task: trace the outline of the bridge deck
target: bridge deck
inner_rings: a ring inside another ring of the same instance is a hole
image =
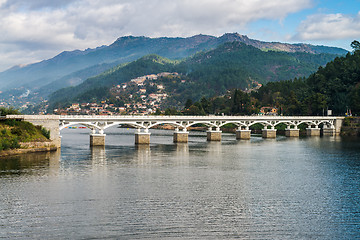
[[[50,130],[52,140],[57,142],[59,148],[61,144],[60,131],[69,126],[78,124],[83,125],[91,129],[92,144],[96,145],[98,142],[105,143],[105,130],[113,126],[120,125],[128,125],[136,128],[135,137],[139,143],[150,143],[150,137],[149,129],[161,124],[169,124],[175,127],[174,141],[181,142],[187,141],[187,130],[192,126],[198,124],[202,124],[208,127],[208,140],[213,141],[217,141],[221,140],[221,132],[220,128],[227,124],[231,123],[238,127],[236,135],[238,139],[250,139],[250,134],[249,127],[255,124],[261,124],[263,127],[263,137],[268,138],[272,138],[276,137],[276,131],[275,126],[282,123],[286,125],[287,136],[299,136],[299,131],[298,126],[305,123],[308,127],[306,133],[310,136],[316,136],[320,135],[320,127],[322,126],[324,135],[339,135],[344,117],[328,116],[233,116],[147,116],[127,115],[113,116],[91,115],[7,115],[6,117],[10,119],[19,119],[31,122],[36,125],[40,125]]]

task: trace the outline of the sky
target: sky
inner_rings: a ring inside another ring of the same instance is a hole
[[[360,40],[360,0],[187,0],[0,0],[0,72],[16,65],[24,65],[51,58],[64,51],[83,50],[104,45],[109,45],[121,36],[176,37],[187,37],[199,34],[218,36],[228,33],[236,32],[256,40],[295,43],[306,43],[339,47],[350,50],[350,43],[354,40]]]

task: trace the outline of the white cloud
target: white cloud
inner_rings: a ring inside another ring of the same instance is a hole
[[[29,9],[36,10],[34,9],[52,8],[56,8],[63,7],[69,4],[70,3],[77,1],[75,0],[62,0],[58,1],[40,0],[30,0],[32,1],[26,0],[0,0],[0,6],[4,8],[14,8]]]
[[[345,15],[340,13],[336,14],[319,14],[308,16],[299,26],[297,30],[297,34],[292,37],[293,40],[331,40],[344,39],[359,38],[360,34],[360,12],[355,16]]]
[[[0,0],[0,53],[5,60],[0,60],[0,71],[15,64],[27,63],[51,57],[63,50],[81,49],[109,44],[119,37],[126,35],[143,35],[152,37],[167,36],[189,36],[200,33],[215,35],[220,35],[226,32],[240,31],[249,23],[262,19],[282,20],[288,15],[312,6],[312,0],[274,0],[270,1],[256,0],[159,0],[67,0],[58,1],[37,0]],[[22,58],[12,58],[21,54]]]

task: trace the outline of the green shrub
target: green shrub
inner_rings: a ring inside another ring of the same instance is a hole
[[[350,126],[351,118],[352,117],[346,117],[343,122],[343,126]]]
[[[17,125],[17,123],[15,119],[7,119],[4,121],[6,125],[13,127],[13,126]]]
[[[13,115],[19,115],[22,114],[18,111],[20,110],[15,109],[11,107],[12,108],[8,108],[0,107],[0,116]]]
[[[4,138],[0,139],[0,151],[4,150],[20,148],[19,140],[18,138],[14,138],[9,140],[8,138]]]
[[[262,124],[258,123],[254,124],[251,126],[250,127],[251,130],[260,130],[264,129],[264,126]]]
[[[18,127],[15,127],[11,129],[11,134],[13,134],[19,136],[23,135],[23,130],[22,129]]]
[[[298,125],[298,129],[300,129],[300,131],[306,131],[306,128],[308,128],[308,125],[305,123],[300,123],[302,124]]]
[[[16,138],[15,138],[11,141],[10,148],[13,149],[20,148],[19,140]]]
[[[21,121],[23,122],[20,122],[19,126],[23,129],[30,134],[35,134],[37,131],[37,127],[35,127],[32,123],[28,122],[27,122]]]
[[[7,134],[7,130],[6,129],[2,129],[1,132],[2,135],[6,135]]]
[[[279,130],[284,130],[288,127],[285,125],[287,124],[281,123],[277,125],[276,124],[276,129]]]
[[[4,138],[2,139],[1,140],[1,144],[0,145],[2,145],[2,150],[8,150],[9,149],[11,144],[10,143],[8,139]]]
[[[23,135],[18,136],[19,141],[26,142],[31,140],[31,136],[30,138],[31,135],[24,131],[22,134]]]
[[[50,130],[45,129],[47,128],[41,127],[41,131],[44,136],[48,139],[50,139]]]

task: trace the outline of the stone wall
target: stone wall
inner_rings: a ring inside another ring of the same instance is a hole
[[[341,131],[341,135],[346,136],[360,136],[360,117],[348,117],[344,119],[343,124]]]
[[[55,145],[51,142],[53,141],[48,141],[50,142],[21,142],[19,143],[21,148],[27,149],[36,148],[42,148],[55,147]]]

